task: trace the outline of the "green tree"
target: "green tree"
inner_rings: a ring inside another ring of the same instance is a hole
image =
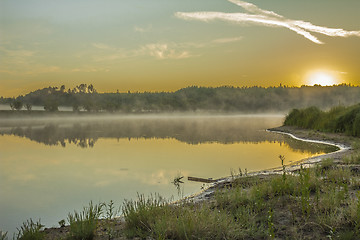
[[[10,101],[10,106],[12,110],[21,110],[23,106],[23,102],[19,100],[15,100],[11,102]]]
[[[26,103],[25,106],[28,111],[31,111],[32,109],[32,104],[30,103]]]
[[[59,106],[57,101],[55,100],[47,100],[44,104],[44,110],[47,111],[52,111],[50,112],[58,111],[58,106]]]

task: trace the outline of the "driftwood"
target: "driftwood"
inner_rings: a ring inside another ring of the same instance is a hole
[[[189,181],[199,182],[206,183],[212,183],[217,181],[210,178],[209,179],[194,177],[190,177],[189,175],[188,180]]]

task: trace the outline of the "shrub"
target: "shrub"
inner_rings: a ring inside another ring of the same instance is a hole
[[[167,201],[163,198],[158,195],[153,196],[151,195],[148,199],[143,195],[138,195],[138,199],[134,201],[133,200],[125,201],[123,208],[123,212],[126,223],[126,234],[131,237],[136,236],[143,236],[147,232],[151,232],[151,225],[154,220],[154,217],[159,214],[160,208],[166,205]]]
[[[92,202],[90,202],[88,207],[84,207],[82,212],[80,212],[74,211],[74,214],[69,213],[68,215],[68,219],[70,226],[70,232],[69,239],[78,240],[90,240],[94,239],[96,227],[97,227],[98,220],[102,213],[103,204],[95,205],[94,206]]]
[[[0,230],[0,240],[5,240],[9,239],[7,237],[7,233],[9,232],[4,232]]]
[[[33,222],[33,220],[31,219],[23,223],[21,227],[17,229],[18,231],[16,238],[16,239],[21,240],[40,240],[45,239],[45,236],[43,231],[42,233],[42,228],[44,227],[40,222],[40,220],[36,221],[38,222]]]
[[[294,109],[285,117],[284,125],[291,126],[295,126],[330,132],[339,132],[354,136],[360,136],[360,104],[357,105],[346,107],[341,106],[335,107],[328,111],[329,112],[324,112],[315,107],[311,107],[304,109]]]

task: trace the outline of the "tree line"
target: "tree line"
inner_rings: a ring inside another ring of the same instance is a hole
[[[8,127],[0,129],[0,135],[13,135],[27,138],[33,141],[47,145],[56,145],[64,147],[72,144],[82,148],[90,148],[94,146],[98,139],[125,139],[130,141],[132,139],[175,139],[180,142],[195,145],[214,142],[223,144],[244,143],[250,143],[254,144],[266,142],[271,143],[277,142],[288,145],[292,149],[296,151],[314,154],[317,153],[334,151],[333,146],[318,144],[308,144],[280,134],[265,134],[261,131],[256,131],[264,126],[264,118],[247,120],[243,118],[206,118],[196,117],[183,119],[173,118],[156,118],[152,119],[136,118],[126,118],[114,120],[92,121],[80,124],[72,121],[67,121],[65,125],[58,122],[44,121],[44,124],[34,128],[33,125],[18,125],[12,121],[12,124]]]
[[[92,84],[81,84],[72,89],[68,89],[63,85],[60,87],[49,87],[41,89],[13,98],[0,97],[0,103],[9,105],[14,110],[26,109],[31,110],[33,106],[43,106],[45,111],[58,111],[60,105],[70,107],[75,111],[104,112],[122,112],[126,113],[149,112],[200,111],[235,112],[286,112],[294,108],[302,108],[311,106],[315,106],[322,109],[327,109],[337,105],[350,105],[360,102],[360,87],[344,84],[324,87],[316,85],[312,86],[290,87],[283,86],[275,87],[235,87],[227,86],[212,88],[214,87],[202,87],[194,86],[183,88],[174,92],[125,92],[99,93]]]

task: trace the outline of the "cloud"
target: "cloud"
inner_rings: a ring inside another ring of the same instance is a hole
[[[173,43],[173,47],[168,44],[164,43],[156,44],[149,44],[142,46],[139,52],[142,53],[148,54],[158,59],[181,59],[188,58],[192,56],[188,51],[181,50],[177,50],[177,45],[176,47]]]
[[[34,75],[38,74],[58,72],[61,70],[60,67],[51,65],[43,64],[36,62],[36,59],[39,55],[39,53],[34,51],[23,49],[21,46],[16,49],[11,49],[5,48],[0,46],[0,53],[4,60],[0,67],[0,73],[4,73],[14,75],[20,75],[24,74],[29,75]]]
[[[15,65],[19,65],[29,61],[31,58],[35,56],[36,52],[20,48],[16,49],[8,49],[4,47],[0,46],[0,53],[2,56],[2,57],[7,59],[6,63],[10,63]]]
[[[99,62],[114,61],[120,59],[128,58],[130,53],[130,51],[125,49],[119,48],[114,47],[103,43],[92,43],[91,46],[96,49],[96,53],[92,52],[93,53],[91,57],[95,62]],[[83,58],[82,54],[78,56]]]
[[[107,68],[87,66],[83,66],[83,67],[72,69],[71,72],[88,72],[86,73],[93,72],[107,72],[111,71]]]
[[[102,55],[93,56],[93,60],[96,62],[113,61],[115,60],[127,58],[127,56],[122,53],[119,52],[117,53]]]
[[[24,73],[31,75],[35,75],[39,74],[48,73],[60,72],[61,70],[61,68],[57,66],[49,66],[43,65],[37,64],[39,65],[35,65],[30,69],[26,72]]]
[[[140,56],[151,56],[155,58],[160,60],[167,59],[183,59],[188,58],[194,56],[189,51],[184,49],[190,48],[188,44],[166,43],[151,43],[139,46],[134,49],[125,49],[113,47],[102,43],[93,43],[92,46],[98,50],[101,50],[93,54],[92,59],[96,62],[110,62],[115,61],[121,59],[125,59],[132,58]],[[71,71],[81,71],[84,69],[78,69],[78,68]]]
[[[311,33],[318,33],[333,37],[345,37],[356,36],[360,37],[360,31],[347,31],[343,29],[340,29],[317,26],[305,21],[288,19],[274,12],[261,9],[255,5],[250,3],[238,0],[227,0],[245,9],[248,13],[234,13],[212,12],[179,12],[175,13],[176,17],[186,20],[198,20],[207,22],[213,20],[221,20],[236,23],[245,23],[273,27],[283,27],[293,31],[311,41],[318,44],[324,44]]]
[[[113,48],[107,45],[102,43],[93,43],[92,46],[98,49],[111,49]]]
[[[152,25],[148,25],[147,27],[143,27],[135,26],[134,28],[134,32],[144,33],[146,32],[150,32],[152,29]]]
[[[219,44],[226,43],[230,43],[237,42],[243,39],[243,37],[236,37],[232,38],[226,38],[216,39],[211,42],[216,43],[221,43]]]
[[[96,62],[109,62],[113,61],[141,56],[150,56],[155,58],[159,60],[170,59],[178,60],[192,57],[196,57],[200,56],[191,52],[195,49],[217,46],[219,44],[223,44],[235,42],[242,40],[242,37],[231,37],[227,38],[214,39],[208,42],[197,43],[195,42],[189,42],[177,43],[173,42],[151,43],[139,46],[135,49],[126,49],[118,48],[101,43],[92,43],[91,46],[96,49],[96,53],[92,54],[91,58]],[[71,71],[78,72],[85,70],[76,68]],[[88,69],[89,73],[93,69]]]

